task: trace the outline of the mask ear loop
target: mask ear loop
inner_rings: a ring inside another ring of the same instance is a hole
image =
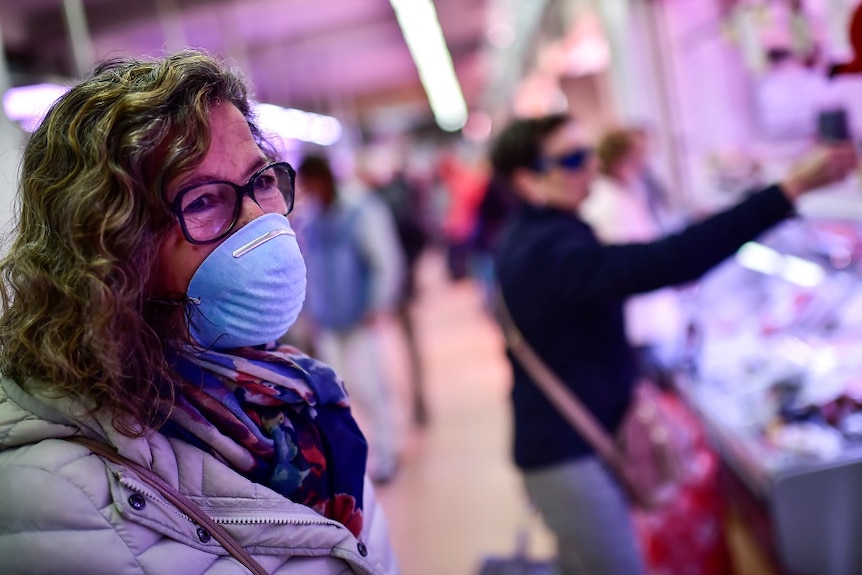
[[[190,327],[194,324],[195,318],[192,312],[193,309],[190,304],[197,306],[201,303],[200,297],[192,297],[184,294],[180,297],[175,299],[151,298],[149,301],[154,304],[176,307],[183,306],[184,325]],[[188,344],[198,352],[205,352],[213,350],[218,341],[225,335],[220,335],[211,345],[206,347],[202,345],[193,338],[189,338]],[[198,309],[197,317],[214,324]]]
[[[181,298],[177,299],[171,299],[153,298],[149,300],[152,303],[171,306],[175,307],[191,303],[196,305],[200,305],[200,298],[193,298],[185,295]]]

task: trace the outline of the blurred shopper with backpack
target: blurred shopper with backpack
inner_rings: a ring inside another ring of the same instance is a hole
[[[308,290],[305,312],[311,323],[316,353],[342,374],[369,444],[368,472],[373,481],[384,483],[394,478],[398,465],[395,416],[383,347],[382,329],[385,323],[393,321],[403,285],[405,263],[392,215],[381,199],[356,181],[338,184],[328,159],[317,156],[307,156],[297,170],[298,190],[314,200],[301,242],[308,269]]]

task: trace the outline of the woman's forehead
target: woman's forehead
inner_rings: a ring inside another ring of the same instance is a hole
[[[575,121],[570,121],[550,133],[543,143],[543,153],[548,156],[552,156],[568,152],[575,148],[583,147],[588,145],[588,139],[582,127]]]

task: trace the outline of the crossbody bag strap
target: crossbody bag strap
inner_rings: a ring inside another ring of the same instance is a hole
[[[113,448],[102,442],[88,438],[77,436],[65,438],[65,439],[85,446],[95,454],[115,463],[130,468],[145,482],[154,488],[168,501],[189,517],[200,526],[206,528],[215,539],[235,558],[255,575],[268,575],[268,573],[236,539],[210,517],[195,503],[189,498],[181,493],[150,470],[122,456]]]
[[[512,353],[540,389],[566,420],[593,448],[602,459],[613,468],[619,468],[620,454],[613,439],[578,398],[547,365],[532,348],[514,322],[507,307],[500,286],[497,286],[497,299],[498,317],[507,345]]]

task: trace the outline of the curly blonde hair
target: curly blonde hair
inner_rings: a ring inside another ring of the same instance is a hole
[[[200,51],[185,51],[156,60],[114,60],[97,66],[92,77],[75,86],[55,103],[26,145],[21,168],[15,239],[0,263],[2,307],[0,319],[0,370],[27,387],[36,387],[52,395],[78,398],[109,413],[117,430],[132,437],[162,425],[173,402],[176,378],[166,357],[184,334],[182,310],[151,300],[150,287],[160,242],[176,222],[164,195],[169,183],[201,161],[210,146],[209,109],[216,102],[231,102],[245,115],[255,138],[264,150],[265,143],[254,123],[245,82],[213,56]]]

